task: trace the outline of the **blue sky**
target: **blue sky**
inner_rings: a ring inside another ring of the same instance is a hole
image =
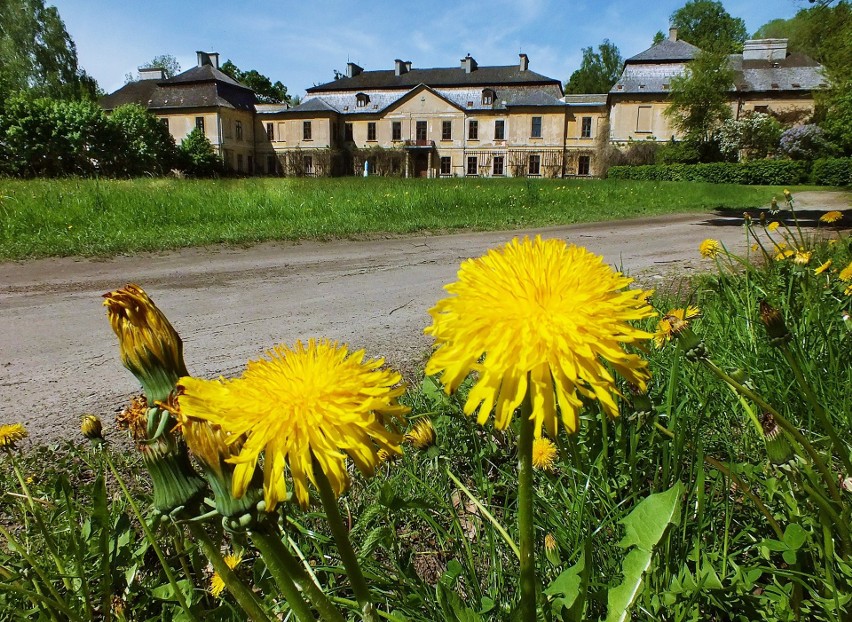
[[[222,62],[229,58],[242,69],[255,69],[286,85],[291,93],[302,95],[309,86],[331,80],[335,69],[343,71],[349,59],[368,70],[391,69],[395,58],[412,61],[414,67],[453,67],[468,52],[482,65],[516,64],[519,50],[530,55],[530,69],[564,82],[579,65],[582,47],[598,45],[605,37],[616,43],[625,59],[649,47],[655,31],[667,31],[669,15],[687,0],[491,0],[487,2],[433,1],[412,3],[379,0],[356,2],[339,0],[235,2],[231,0],[121,2],[101,0],[46,0],[46,4],[55,4],[78,48],[79,63],[109,92],[124,84],[124,76],[158,54],[174,54],[184,70],[195,64],[195,50],[219,51]],[[788,18],[807,5],[806,0],[722,0],[730,14],[744,19],[750,34],[771,18]]]

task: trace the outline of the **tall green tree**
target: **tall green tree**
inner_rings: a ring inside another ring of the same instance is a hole
[[[290,103],[290,97],[287,92],[287,87],[279,81],[273,83],[271,79],[255,70],[241,71],[229,58],[219,69],[237,81],[252,89],[255,93],[259,102],[264,103]]]
[[[684,140],[696,146],[702,158],[707,159],[712,156],[713,135],[717,127],[731,115],[728,93],[734,81],[734,73],[727,60],[727,54],[723,52],[703,50],[689,64],[684,74],[672,78],[670,104],[664,112]]]
[[[572,73],[565,87],[565,93],[581,94],[590,93],[607,93],[619,78],[623,64],[623,60],[618,47],[606,38],[598,47],[597,53],[591,46],[582,49],[582,60],[580,68]]]
[[[730,53],[742,52],[743,44],[748,36],[744,20],[740,18],[735,18],[728,13],[721,2],[717,0],[690,0],[682,7],[674,11],[671,16],[671,25],[678,29],[678,37],[704,50],[714,50]]]
[[[27,91],[36,96],[46,95],[62,98],[94,98],[97,94],[97,83],[79,67],[76,47],[55,7],[45,6],[43,0],[0,0],[0,102],[16,92]]]
[[[158,175],[168,172],[177,162],[177,146],[167,127],[154,115],[145,108],[136,104],[127,104],[116,108],[106,119],[115,130],[119,140],[116,145],[113,171],[113,175],[131,177],[145,175]]]

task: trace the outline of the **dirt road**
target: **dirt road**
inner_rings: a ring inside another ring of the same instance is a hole
[[[140,284],[167,315],[185,340],[185,355],[191,374],[210,377],[239,374],[247,359],[256,357],[273,344],[324,335],[366,349],[371,356],[384,356],[392,365],[412,370],[423,360],[431,342],[421,333],[428,322],[427,310],[442,296],[442,286],[454,279],[460,262],[519,235],[539,233],[585,246],[651,287],[666,275],[688,275],[702,268],[697,245],[708,236],[722,240],[731,250],[742,251],[745,246],[741,219],[705,214],[580,225],[527,231],[385,238],[372,240],[264,244],[247,249],[220,247],[99,260],[65,258],[0,264],[0,423],[24,422],[36,442],[75,437],[81,413],[96,412],[108,422],[139,388],[134,379],[120,364],[116,339],[106,320],[101,294],[131,281]],[[813,193],[797,197],[802,207],[848,209],[849,194]]]

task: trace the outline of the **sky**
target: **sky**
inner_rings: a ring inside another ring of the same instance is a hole
[[[582,47],[599,45],[605,38],[614,42],[625,59],[648,48],[657,30],[667,32],[670,13],[684,5],[687,0],[491,0],[487,2],[434,0],[414,3],[385,0],[361,2],[338,0],[277,1],[259,0],[254,2],[158,0],[139,2],[95,0],[45,0],[56,7],[77,47],[79,64],[109,93],[124,85],[126,75],[161,53],[175,55],[184,71],[196,64],[196,51],[220,52],[220,63],[230,58],[241,70],[254,69],[285,84],[291,94],[302,96],[306,88],[333,80],[335,70],[343,72],[349,60],[368,70],[392,69],[396,58],[411,61],[414,68],[458,66],[460,59],[470,52],[479,65],[509,65],[517,63],[519,51],[529,55],[531,70],[564,82],[580,64]],[[791,17],[807,5],[807,0],[722,0],[728,13],[744,19],[750,34],[770,19]]]

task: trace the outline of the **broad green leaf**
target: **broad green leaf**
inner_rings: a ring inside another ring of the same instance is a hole
[[[783,541],[789,549],[796,550],[800,548],[805,542],[807,540],[808,534],[801,526],[795,523],[789,523],[785,529],[783,536]]]
[[[552,604],[553,615],[564,622],[581,621],[583,617],[590,570],[586,563],[587,559],[591,559],[591,540],[586,540],[585,548],[576,564],[562,572],[544,591],[545,595],[555,597]]]

